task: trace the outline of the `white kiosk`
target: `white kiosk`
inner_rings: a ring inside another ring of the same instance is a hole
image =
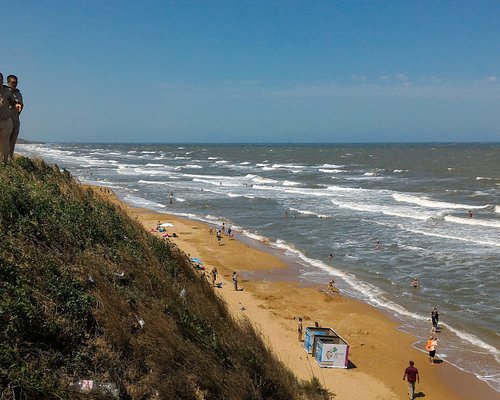
[[[337,334],[330,328],[310,327],[306,327],[304,337],[304,341],[303,343],[304,349],[308,354],[312,354],[314,356],[315,349],[316,345],[317,337],[322,336],[331,336]]]
[[[348,362],[349,346],[347,342],[332,330],[333,335],[323,336],[318,336],[315,344],[315,348],[313,354],[318,364],[323,368],[348,368]]]

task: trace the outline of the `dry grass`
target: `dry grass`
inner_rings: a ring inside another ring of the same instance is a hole
[[[249,323],[233,321],[226,307],[207,283],[196,274],[187,258],[176,247],[146,233],[138,223],[101,197],[75,183],[68,173],[40,161],[20,157],[11,165],[0,168],[0,399],[75,398],[82,395],[70,391],[69,384],[82,378],[117,383],[122,399],[272,399],[329,398],[315,385],[299,385],[295,378],[269,351]],[[106,398],[105,394],[96,394],[93,398]]]

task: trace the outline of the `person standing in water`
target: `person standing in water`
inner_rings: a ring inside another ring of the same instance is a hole
[[[437,330],[438,326],[439,318],[439,313],[436,307],[435,306],[431,312],[431,316],[432,324]]]

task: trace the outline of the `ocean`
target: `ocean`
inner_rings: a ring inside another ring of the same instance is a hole
[[[326,284],[333,276],[342,294],[367,302],[401,322],[401,329],[415,336],[415,346],[423,351],[431,327],[430,312],[436,306],[440,312],[439,357],[461,369],[472,373],[500,392],[499,274],[500,252],[500,144],[372,144],[266,145],[70,144],[18,144],[17,151],[28,156],[37,156],[68,170],[81,182],[109,187],[124,201],[129,204],[199,220],[215,225],[224,223],[234,229],[237,236],[269,246],[281,252],[284,258],[296,266],[297,279],[308,284]],[[421,287],[415,290],[410,284],[415,276]]]

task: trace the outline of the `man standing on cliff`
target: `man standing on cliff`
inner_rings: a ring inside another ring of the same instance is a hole
[[[407,379],[408,385],[408,392],[409,398],[410,400],[414,400],[415,388],[415,383],[418,382],[419,384],[419,376],[418,369],[414,367],[414,363],[413,361],[409,361],[409,367],[406,368],[404,373],[403,380]]]
[[[14,99],[11,92],[8,87],[3,85],[3,74],[0,73],[0,158],[3,163],[6,164],[8,160],[9,154],[9,138],[12,131],[12,121],[11,108],[14,104]]]
[[[14,149],[16,144],[20,129],[20,120],[19,116],[24,106],[23,98],[19,90],[17,89],[18,79],[15,75],[8,75],[7,80],[8,86],[11,91],[15,104],[11,109],[12,119],[12,131],[10,135],[9,142],[9,154],[11,159],[13,159]]]

